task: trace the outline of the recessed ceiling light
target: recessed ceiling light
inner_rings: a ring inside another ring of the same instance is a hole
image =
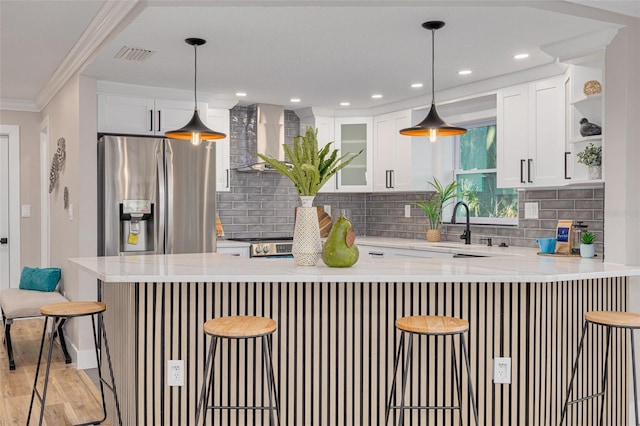
[[[340,106],[350,106],[350,102],[340,102]]]
[[[299,98],[292,98],[291,97],[290,102],[295,103],[297,103],[301,101],[301,99]]]
[[[520,53],[522,54],[518,54],[514,55],[514,59],[524,59],[529,57],[529,54],[527,53]]]
[[[235,95],[239,97],[243,97],[247,96],[247,93],[243,92],[237,92]]]
[[[379,99],[383,97],[383,95],[379,94],[374,94],[370,97],[373,99]]]
[[[411,88],[419,88],[423,87],[423,83],[413,83],[412,85],[411,83]]]
[[[457,73],[460,75],[468,75],[472,73],[472,71],[470,70],[462,70]]]

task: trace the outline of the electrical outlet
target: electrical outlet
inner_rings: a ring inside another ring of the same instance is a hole
[[[184,386],[184,373],[183,375],[184,367],[184,360],[168,360],[167,367],[167,386]]]
[[[411,216],[411,205],[405,205],[405,218],[410,218]]]
[[[498,383],[511,384],[511,358],[507,357],[499,357],[493,359],[493,382]]]
[[[525,205],[525,219],[538,219],[538,203],[536,202],[526,202]]]

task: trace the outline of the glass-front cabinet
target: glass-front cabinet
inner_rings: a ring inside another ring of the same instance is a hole
[[[373,164],[372,141],[372,118],[339,117],[335,119],[335,131],[336,147],[340,149],[340,155],[347,153],[357,153],[363,150],[361,154],[347,166],[337,173],[337,178],[333,181],[335,190],[339,192],[356,192],[371,191],[373,187],[373,174],[372,170]]]

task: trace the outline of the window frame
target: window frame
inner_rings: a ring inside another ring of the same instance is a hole
[[[460,169],[460,162],[461,158],[460,151],[460,135],[454,136],[454,147],[453,158],[454,162],[453,169],[453,179],[457,182],[458,175],[465,175],[483,173],[498,173],[497,164],[495,169],[474,169],[464,170]],[[516,226],[518,225],[518,217],[512,218],[484,217],[470,217],[470,223],[484,225],[493,225]],[[493,125],[497,125],[497,117],[495,116],[485,118],[471,121],[461,124],[461,126],[468,129]],[[501,143],[497,139],[495,143]]]

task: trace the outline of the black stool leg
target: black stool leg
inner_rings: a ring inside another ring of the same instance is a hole
[[[464,357],[467,370],[468,378],[468,382],[469,392],[471,400],[473,410],[474,418],[476,426],[480,425],[479,424],[478,417],[478,411],[477,404],[474,393],[471,374],[469,356],[468,358],[468,353],[464,336],[464,333],[460,333],[460,337],[462,349]]]
[[[106,329],[103,322],[102,313],[99,313],[99,327],[102,331],[102,336],[104,340],[105,347],[110,375],[111,381],[111,390],[113,394],[118,418],[119,425],[122,426],[122,420],[120,406],[118,398],[113,369],[111,360],[110,355],[110,351],[107,338]],[[100,346],[99,345],[98,340],[96,340],[96,347]],[[98,368],[100,371],[100,361],[98,361]]]
[[[636,424],[640,426],[639,405],[639,397],[637,387],[637,383],[636,360],[635,351],[634,330],[632,329],[630,330],[631,338],[631,348],[632,360],[633,382],[634,394],[635,400],[634,404],[635,410],[635,418]]]
[[[13,356],[12,344],[11,339],[10,330],[13,320],[8,318],[3,314],[5,325],[5,341],[10,370],[15,370],[15,364]]]
[[[269,348],[268,341],[267,342],[268,336],[262,336],[263,355],[268,382],[269,402],[269,411],[270,425],[275,426],[275,420],[273,402],[273,391],[275,391],[275,381]],[[277,412],[278,424],[280,417],[279,412]],[[277,410],[277,402],[276,403],[276,412]]]
[[[405,401],[406,385],[408,376],[408,372],[412,356],[412,349],[413,333],[409,333],[409,339],[407,353],[403,367],[403,378],[401,398],[400,415],[399,422],[399,426],[403,426],[404,424]]]
[[[32,393],[31,398],[27,420],[27,426],[30,420],[33,406],[34,399],[36,392],[37,380],[38,380],[41,361],[46,333],[48,319],[45,315],[45,318],[39,354],[35,375],[34,384],[32,389]]]
[[[459,373],[457,360],[454,341],[452,336],[451,340],[452,360],[455,374],[455,378],[458,397],[458,406],[461,407],[462,405],[462,387],[461,378]],[[460,426],[462,426],[462,413],[460,408],[459,413],[459,422]]]
[[[203,407],[203,404],[206,405],[209,399],[209,393],[212,381],[213,375],[213,370],[212,361],[215,354],[217,343],[217,339],[214,335],[209,347],[209,351],[205,365],[203,379],[203,383],[201,393],[197,407],[196,412],[196,426],[199,420],[201,411]],[[205,406],[203,422],[207,421],[206,420],[206,416],[207,410],[206,406]]]
[[[270,365],[273,381],[272,383],[275,401],[278,419],[278,424],[279,426],[281,421],[280,418],[280,408],[277,390],[275,376],[273,367],[272,356],[272,335],[269,335],[267,340],[268,346]]]
[[[577,370],[579,358],[582,350],[585,336],[587,331],[588,323],[589,322],[585,321],[583,327],[583,329],[579,344],[577,353],[572,370],[572,374],[569,383],[567,394],[563,408],[559,425],[563,425],[562,424],[566,416],[568,406],[570,397],[572,392],[572,387],[575,376]]]
[[[72,361],[72,359],[69,354],[67,349],[63,331],[63,327],[66,321],[66,318],[63,318],[58,325],[56,334],[57,334],[61,348],[62,349],[66,364],[70,364]]]
[[[399,363],[400,357],[401,352],[404,345],[404,332],[402,332],[397,352],[394,363],[393,376],[391,391],[386,409],[385,420],[385,425],[387,425],[392,403],[393,402],[395,406],[395,392],[397,371]]]
[[[607,344],[605,353],[604,370],[603,374],[602,393],[602,400],[600,413],[599,420],[599,425],[602,426],[603,422],[603,418],[604,408],[606,400],[606,391],[608,375],[608,363],[609,353],[611,342],[611,327],[607,326]]]

